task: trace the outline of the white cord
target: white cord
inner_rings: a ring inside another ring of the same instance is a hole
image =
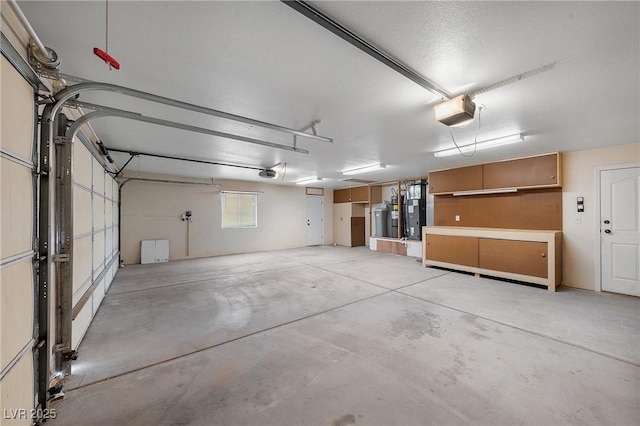
[[[459,145],[457,143],[454,137],[451,127],[449,127],[450,134],[453,142],[455,146],[463,157],[473,157],[477,151],[477,140],[481,127],[481,112],[483,107],[481,106],[479,107],[478,118],[478,127],[474,140],[474,148],[473,152],[469,155],[464,154],[461,149]]]

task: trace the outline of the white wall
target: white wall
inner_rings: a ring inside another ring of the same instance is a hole
[[[140,263],[140,244],[142,240],[169,239],[169,259],[173,260],[298,247],[306,246],[306,196],[304,187],[269,183],[230,181],[218,181],[221,187],[172,184],[137,181],[130,181],[122,186],[122,258],[126,264]],[[258,227],[254,229],[221,229],[221,219],[220,190],[263,191],[258,207]],[[333,243],[332,230],[332,191],[325,191],[324,202],[324,244]],[[181,215],[187,210],[192,211],[192,219],[190,223],[181,220]]]
[[[563,155],[563,220],[564,252],[563,285],[591,290],[595,290],[595,264],[601,260],[595,258],[595,250],[598,239],[596,232],[596,213],[599,206],[595,205],[596,196],[595,179],[595,167],[640,162],[640,144],[629,144],[611,147],[565,153]],[[584,197],[585,209],[584,213],[576,213],[576,197]],[[580,217],[580,224],[576,224],[574,219]]]

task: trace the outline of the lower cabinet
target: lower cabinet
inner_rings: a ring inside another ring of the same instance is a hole
[[[478,260],[480,268],[485,269],[538,277],[543,278],[548,278],[548,244],[543,242],[523,241],[479,238]]]
[[[479,263],[478,254],[478,238],[474,237],[451,236],[443,235],[427,234],[426,239],[427,257],[429,260],[469,266],[474,267],[478,267]]]
[[[466,271],[481,275],[494,276],[545,285],[552,292],[561,283],[562,271],[562,233],[558,231],[542,231],[478,228],[446,227],[428,227],[423,227],[423,266],[437,266]]]

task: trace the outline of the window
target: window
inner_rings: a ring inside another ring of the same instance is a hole
[[[222,228],[257,228],[257,207],[260,193],[255,192],[221,191],[222,222]]]

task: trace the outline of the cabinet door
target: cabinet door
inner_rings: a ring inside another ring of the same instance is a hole
[[[548,277],[548,249],[547,244],[542,242],[520,241],[481,238],[479,241],[479,264],[480,268],[546,278]]]
[[[365,217],[351,217],[351,247],[365,246]]]
[[[359,187],[351,188],[351,201],[354,202],[368,202],[369,196],[369,190],[368,186],[363,186]]]
[[[437,235],[427,234],[426,239],[426,258],[430,260],[474,267],[478,267],[478,238],[474,237],[465,237]]]
[[[551,154],[547,155],[506,161],[485,164],[483,167],[483,185],[485,189],[490,189],[516,187],[547,186],[559,185],[559,171],[558,154]]]
[[[461,191],[478,190],[482,189],[483,185],[483,165],[472,166],[432,172],[429,173],[429,192],[432,194],[449,193]]]
[[[349,196],[349,189],[342,189],[338,190],[334,190],[333,196],[334,196],[333,202],[336,203],[345,203],[350,201]]]

